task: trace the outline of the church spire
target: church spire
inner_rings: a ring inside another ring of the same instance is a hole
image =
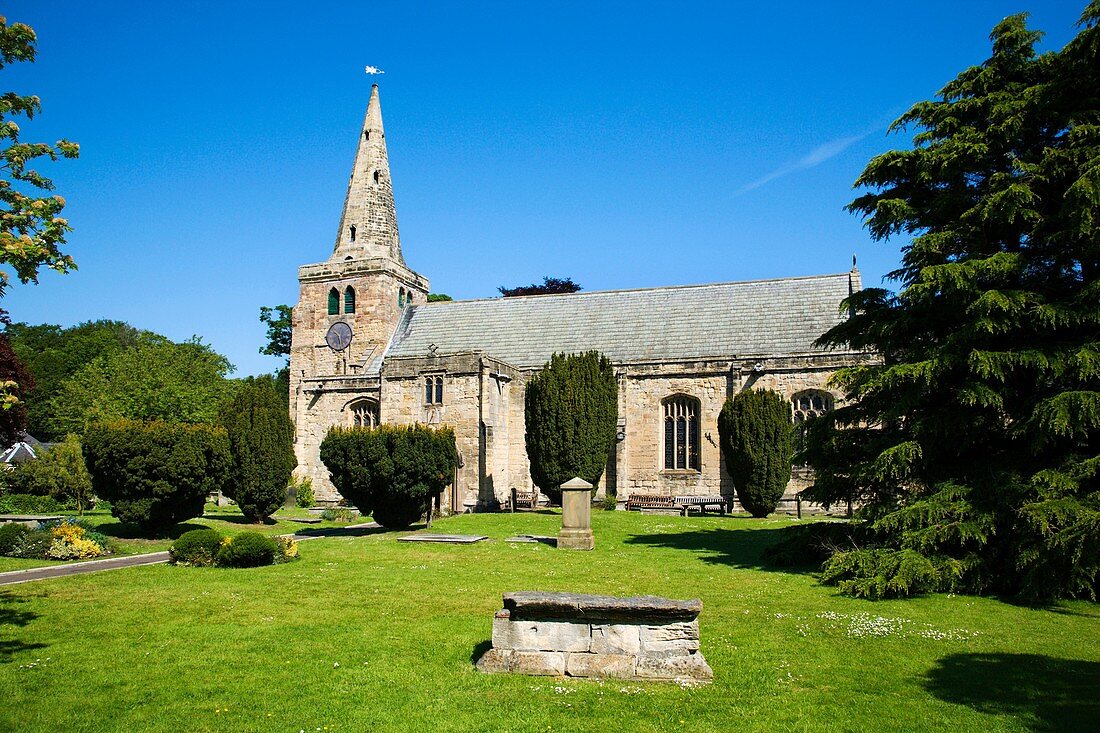
[[[350,179],[332,260],[337,260],[382,257],[404,264],[402,256],[377,84],[372,89]]]

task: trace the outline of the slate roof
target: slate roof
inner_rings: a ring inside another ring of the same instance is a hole
[[[384,356],[388,357],[427,357],[431,343],[443,354],[478,350],[519,368],[538,368],[555,352],[579,352],[597,348],[615,362],[629,362],[820,353],[812,344],[815,339],[842,319],[838,305],[849,293],[850,273],[832,275],[631,290],[602,291],[433,303],[408,307]]]
[[[43,443],[24,431],[19,437],[21,439],[0,453],[0,462],[8,464],[20,463],[38,458],[43,452],[53,447],[56,443]]]

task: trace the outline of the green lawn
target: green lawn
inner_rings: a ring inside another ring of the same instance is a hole
[[[167,550],[174,539],[184,532],[205,527],[212,527],[226,534],[236,534],[243,531],[256,531],[266,534],[284,534],[301,533],[322,528],[346,527],[348,523],[322,521],[315,524],[298,523],[292,519],[312,516],[308,510],[295,508],[282,509],[268,522],[261,524],[249,524],[236,506],[218,507],[208,503],[203,516],[175,526],[162,537],[154,539],[144,538],[136,526],[121,523],[107,511],[91,511],[84,514],[83,519],[113,540],[116,546],[116,555],[130,555]],[[0,572],[63,564],[59,561],[27,559],[0,557]],[[367,520],[355,519],[352,524]]]
[[[438,522],[433,531],[489,534],[491,541],[469,546],[397,543],[393,532],[303,542],[299,563],[244,570],[152,566],[0,588],[0,730],[41,731],[377,731],[570,731],[879,730],[1006,731],[1087,730],[1100,720],[1100,606],[1079,601],[1039,610],[990,599],[950,595],[875,603],[841,597],[806,573],[777,572],[759,564],[760,552],[791,519],[678,518],[596,511],[593,518],[598,547],[592,552],[564,552],[539,544],[507,544],[501,540],[515,533],[555,534],[560,518],[553,514],[467,515]],[[525,589],[703,598],[702,650],[716,674],[708,687],[482,675],[471,661],[485,647],[502,592]]]

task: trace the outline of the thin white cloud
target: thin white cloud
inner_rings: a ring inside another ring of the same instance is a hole
[[[815,167],[835,157],[854,144],[869,136],[873,132],[869,132],[858,135],[840,138],[825,143],[815,148],[798,160],[780,167],[763,177],[740,188],[734,195],[738,196],[761,187],[777,179],[795,172]]]
[[[384,71],[373,66],[365,66],[365,74],[371,75],[384,74]]]

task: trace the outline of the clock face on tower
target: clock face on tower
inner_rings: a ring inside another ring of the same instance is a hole
[[[352,330],[348,323],[340,321],[331,325],[327,331],[325,339],[327,344],[333,351],[340,352],[348,348],[352,339]]]

